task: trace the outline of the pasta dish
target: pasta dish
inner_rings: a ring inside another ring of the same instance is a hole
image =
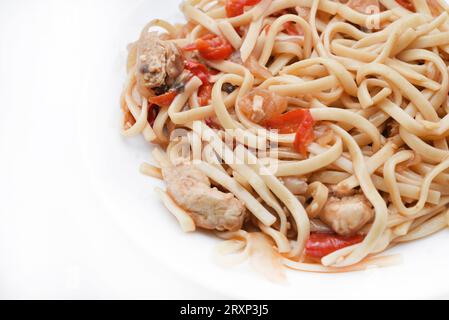
[[[152,151],[153,164],[141,164],[142,173],[165,181],[167,190],[156,190],[164,204],[177,220],[184,231],[207,230],[223,240],[219,246],[220,251],[238,258],[264,256],[260,262],[310,272],[339,272],[360,270],[373,265],[382,266],[392,263],[392,258],[382,253],[394,246],[426,237],[449,227],[449,187],[449,5],[442,0],[185,0],[179,7],[188,22],[175,25],[157,18],[146,25],[137,40],[128,46],[127,77],[121,99],[124,137],[141,136],[156,147]]]

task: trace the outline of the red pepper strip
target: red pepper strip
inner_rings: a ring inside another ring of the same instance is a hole
[[[149,98],[149,102],[152,104],[154,104],[161,107],[169,107],[177,95],[178,93],[174,90],[172,90],[162,95]]]
[[[244,0],[227,0],[225,5],[227,16],[229,18],[241,15],[244,13],[244,9],[246,1]]]
[[[220,73],[220,71],[215,69],[209,69],[210,76],[211,75],[216,75]]]
[[[282,134],[290,134],[296,132],[298,128],[301,123],[305,119],[306,115],[311,113],[307,110],[303,109],[298,109],[283,114],[268,120],[267,119],[266,126],[271,129],[277,129]]]
[[[152,126],[153,126],[159,112],[160,111],[159,106],[155,105],[156,104],[151,104],[149,107],[148,115],[147,117],[148,123]]]
[[[307,147],[313,142],[314,138],[314,130],[313,132],[314,121],[309,111],[307,111],[302,122],[299,127],[296,134],[294,144],[294,149],[306,157],[308,153]]]
[[[185,68],[191,72],[194,75],[201,79],[203,85],[209,84],[209,73],[210,73],[208,69],[205,65],[195,61],[191,60],[187,60],[185,63]]]
[[[311,258],[315,258],[320,259],[336,251],[352,245],[358,244],[364,240],[364,237],[360,235],[357,235],[349,237],[345,237],[333,234],[321,233],[312,233],[306,245],[306,255]]]
[[[297,151],[306,156],[307,154],[307,149],[308,145],[312,142],[314,138],[314,134],[313,130],[314,122],[309,110],[302,109],[298,109],[286,113],[280,116],[271,119],[266,122],[266,126],[270,129],[277,129],[282,134],[290,134],[296,132],[296,135],[294,143],[294,147]]]
[[[256,5],[262,1],[260,0],[246,0],[245,3],[246,6],[252,6]]]
[[[406,9],[413,12],[416,12],[416,10],[413,3],[409,0],[396,0],[397,3]]]
[[[211,73],[205,65],[195,61],[187,60],[185,64],[186,69],[190,71],[194,75],[201,79],[203,85],[199,89],[198,94],[198,98],[200,106],[204,106],[208,105],[211,97],[212,87],[209,81],[209,74]]]
[[[211,98],[212,90],[212,85],[208,83],[201,86],[198,91],[198,99],[200,106],[204,106],[208,105]]]
[[[226,5],[225,5],[227,16],[228,18],[233,17],[241,15],[244,13],[244,7],[247,6],[253,6],[258,4],[261,0],[226,0]]]

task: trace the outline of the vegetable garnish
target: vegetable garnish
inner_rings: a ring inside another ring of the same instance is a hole
[[[152,126],[153,126],[156,119],[158,115],[160,110],[159,106],[155,105],[156,104],[151,104],[149,107],[148,115],[147,117],[148,123]]]
[[[193,75],[198,77],[202,81],[202,85],[198,91],[198,99],[200,106],[204,106],[208,105],[211,97],[212,85],[209,80],[210,76],[210,72],[208,68],[203,64],[196,61],[190,60],[186,60],[185,65],[186,69],[190,71]]]
[[[211,98],[212,92],[212,85],[208,83],[201,86],[198,91],[198,99],[200,106],[206,106],[208,105]]]
[[[352,237],[345,237],[329,233],[312,233],[307,243],[306,248],[306,255],[311,258],[315,258],[320,259],[336,251],[344,248],[350,246],[357,244],[363,241],[364,237],[360,235],[350,236]]]
[[[306,157],[307,153],[307,148],[310,143],[314,140],[314,135],[313,128],[315,123],[309,110],[303,109],[298,109],[286,113],[282,115],[271,119],[266,122],[266,127],[270,129],[277,129],[282,134],[287,134],[296,133],[294,144],[294,149]]]
[[[238,16],[243,14],[245,6],[253,6],[259,3],[262,0],[226,0],[226,9],[227,17],[231,18],[232,17]]]
[[[198,39],[194,43],[184,47],[184,51],[192,51],[197,50],[204,59],[211,60],[224,60],[229,58],[233,52],[233,48],[229,42],[224,38],[220,36],[212,34],[208,34]]]
[[[200,79],[202,81],[203,85],[209,84],[209,71],[207,67],[203,64],[196,61],[190,60],[186,60],[185,64],[185,68]]]
[[[160,107],[169,107],[173,101],[176,97],[178,93],[176,90],[171,90],[166,93],[161,95],[152,97],[148,99],[150,103],[156,105]]]

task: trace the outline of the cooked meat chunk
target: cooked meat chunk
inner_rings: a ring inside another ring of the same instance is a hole
[[[359,194],[353,196],[340,198],[334,196],[330,197],[320,214],[320,219],[332,228],[338,235],[347,236],[354,235],[374,217],[374,212],[371,205],[364,195]]]
[[[175,44],[171,42],[161,40],[156,32],[148,32],[143,34],[138,43],[138,53],[137,57],[138,61],[137,66],[137,77],[139,85],[147,89],[152,89],[166,85],[170,86],[173,85],[176,79],[182,72],[184,68],[183,58],[181,52]]]
[[[329,186],[328,186],[331,196],[337,197],[340,198],[345,197],[349,197],[355,195],[357,191],[354,189],[348,189],[341,187],[338,185],[331,185]]]
[[[308,189],[308,185],[306,181],[305,180],[298,177],[291,176],[289,177],[282,178],[282,180],[285,186],[295,195],[305,195]]]
[[[174,167],[164,168],[162,173],[167,185],[167,190],[169,194],[179,206],[188,211],[197,226],[208,230],[231,231],[236,231],[241,229],[245,216],[246,210],[243,203],[237,199],[230,193],[224,193],[215,188],[212,188],[209,178],[202,172],[192,165],[182,164]]]

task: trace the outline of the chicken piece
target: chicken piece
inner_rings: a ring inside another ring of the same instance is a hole
[[[356,190],[354,189],[349,189],[342,187],[338,185],[330,185],[328,187],[330,195],[339,198],[346,197],[350,197],[356,194]]]
[[[347,1],[341,1],[339,2],[345,3],[351,8],[361,13],[366,14],[372,14],[379,13],[380,11],[380,7],[379,0],[351,0]]]
[[[237,231],[241,229],[244,221],[246,210],[244,204],[230,193],[224,193],[215,188],[212,188],[209,178],[202,172],[193,166],[188,164],[181,164],[177,166],[165,168],[161,171],[167,184],[167,192],[179,206],[188,211],[197,226],[208,230],[229,231]]]
[[[304,195],[306,194],[308,189],[308,185],[306,181],[305,180],[298,177],[290,176],[291,177],[286,177],[282,178],[282,181],[285,186],[288,189],[295,195]]]
[[[139,86],[148,89],[152,89],[164,86],[169,86],[173,85],[177,77],[181,74],[184,69],[184,61],[182,53],[174,43],[161,40],[156,32],[148,32],[143,34],[141,38],[138,42],[137,67],[137,78]]]
[[[374,212],[371,205],[364,195],[360,194],[342,198],[334,196],[330,197],[320,214],[320,220],[324,222],[328,225],[338,234],[344,236],[350,236],[355,234],[365,226],[374,216]]]

